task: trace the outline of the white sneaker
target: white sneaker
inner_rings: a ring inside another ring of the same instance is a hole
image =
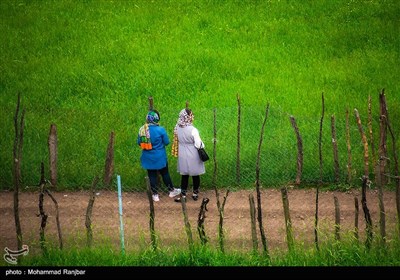
[[[153,194],[152,197],[153,201],[157,202],[160,201],[159,196],[158,194]]]
[[[171,197],[171,198],[176,196],[180,194],[181,193],[181,189],[174,188],[174,190],[169,193],[169,197]]]

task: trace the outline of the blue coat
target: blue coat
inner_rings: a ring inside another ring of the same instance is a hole
[[[163,168],[167,166],[167,156],[165,147],[170,143],[167,133],[164,127],[156,125],[149,124],[149,129],[152,148],[151,150],[143,150],[140,158],[141,162],[141,166],[145,169],[149,169],[158,170]],[[140,145],[140,138],[138,134],[137,140],[137,144]]]

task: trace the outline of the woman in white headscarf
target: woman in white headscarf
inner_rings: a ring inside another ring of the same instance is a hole
[[[205,174],[205,167],[204,163],[200,158],[197,149],[205,146],[200,137],[198,129],[193,126],[194,115],[190,109],[187,108],[180,111],[177,123],[174,130],[174,142],[172,150],[173,155],[178,157],[177,170],[181,176],[181,196],[175,199],[176,202],[180,202],[181,198],[186,198],[189,181],[189,177],[192,176],[193,188],[192,198],[196,201],[198,200],[200,185],[200,175]]]

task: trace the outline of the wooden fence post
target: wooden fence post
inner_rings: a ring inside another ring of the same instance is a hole
[[[256,228],[256,212],[254,198],[253,194],[250,193],[249,196],[250,211],[251,225],[251,232],[253,248],[253,252],[257,252],[258,250],[258,242]]]
[[[267,240],[264,229],[262,219],[261,195],[260,186],[260,178],[259,180],[260,169],[259,165],[260,161],[261,149],[263,137],[266,121],[268,116],[269,108],[269,103],[267,103],[264,120],[262,125],[259,144],[258,149],[258,151],[256,163],[256,182],[257,204],[257,218],[259,223],[259,227],[261,239],[263,247],[263,252],[269,260],[269,257],[270,259],[268,247]]]
[[[290,219],[289,203],[287,191],[287,189],[288,188],[285,187],[281,188],[282,199],[284,211],[285,223],[286,228],[287,242],[289,251],[292,251],[294,247],[294,242],[292,226],[291,217]]]
[[[354,229],[354,237],[357,242],[359,241],[359,202],[357,197],[354,197],[355,211]]]
[[[340,210],[338,198],[335,196],[334,196],[335,214],[335,239],[338,241],[340,241]]]
[[[203,198],[200,209],[198,217],[198,225],[197,230],[198,228],[199,237],[203,246],[204,245],[208,242],[208,239],[205,232],[204,226],[204,222],[206,217],[205,213],[207,210],[207,205],[209,201],[209,199],[207,198]]]
[[[320,180],[320,184],[322,184],[323,180],[323,170],[322,149],[322,135],[323,123],[325,108],[324,98],[324,94],[322,92],[322,112],[320,121],[319,138],[319,152]],[[316,203],[314,230],[315,240],[314,240],[316,247],[317,250],[319,250],[318,228],[318,217],[319,197],[319,185],[317,185],[316,192],[316,196],[315,205]]]
[[[154,203],[152,198],[152,194],[149,177],[146,176],[145,178],[147,187],[147,194],[149,202],[150,209],[150,213],[149,217],[150,217],[149,223],[150,229],[150,234],[151,242],[153,250],[157,250],[157,241],[155,229],[155,216]]]
[[[22,153],[23,141],[24,123],[25,109],[22,110],[21,116],[19,121],[20,102],[21,96],[19,92],[17,101],[16,110],[14,117],[14,121],[15,135],[13,151],[13,168],[14,190],[14,196],[13,194],[14,202],[14,217],[16,229],[17,240],[17,244],[18,250],[22,250],[23,239],[21,226],[19,214],[19,191],[21,184],[21,171]]]
[[[372,221],[369,210],[367,206],[366,193],[367,185],[369,181],[368,179],[369,178],[364,175],[362,179],[362,198],[361,203],[362,201],[362,207],[364,212],[364,216],[366,221],[366,228],[367,236],[365,244],[368,250],[369,249],[370,249],[372,241],[373,235],[373,228]]]
[[[240,97],[238,93],[237,95],[238,113],[237,133],[237,147],[236,166],[236,183],[238,187],[240,184],[240,147],[241,143],[240,139],[241,129],[241,110]]]

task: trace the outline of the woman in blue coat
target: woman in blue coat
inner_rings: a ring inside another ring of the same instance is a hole
[[[145,124],[140,128],[137,140],[137,144],[142,148],[142,151],[140,159],[142,167],[147,170],[151,188],[153,201],[159,201],[159,196],[157,188],[157,172],[161,174],[163,181],[169,192],[169,197],[174,197],[180,194],[181,190],[174,188],[169,172],[166,150],[165,148],[170,142],[165,128],[159,125],[160,115],[157,110],[150,110],[147,115]]]

